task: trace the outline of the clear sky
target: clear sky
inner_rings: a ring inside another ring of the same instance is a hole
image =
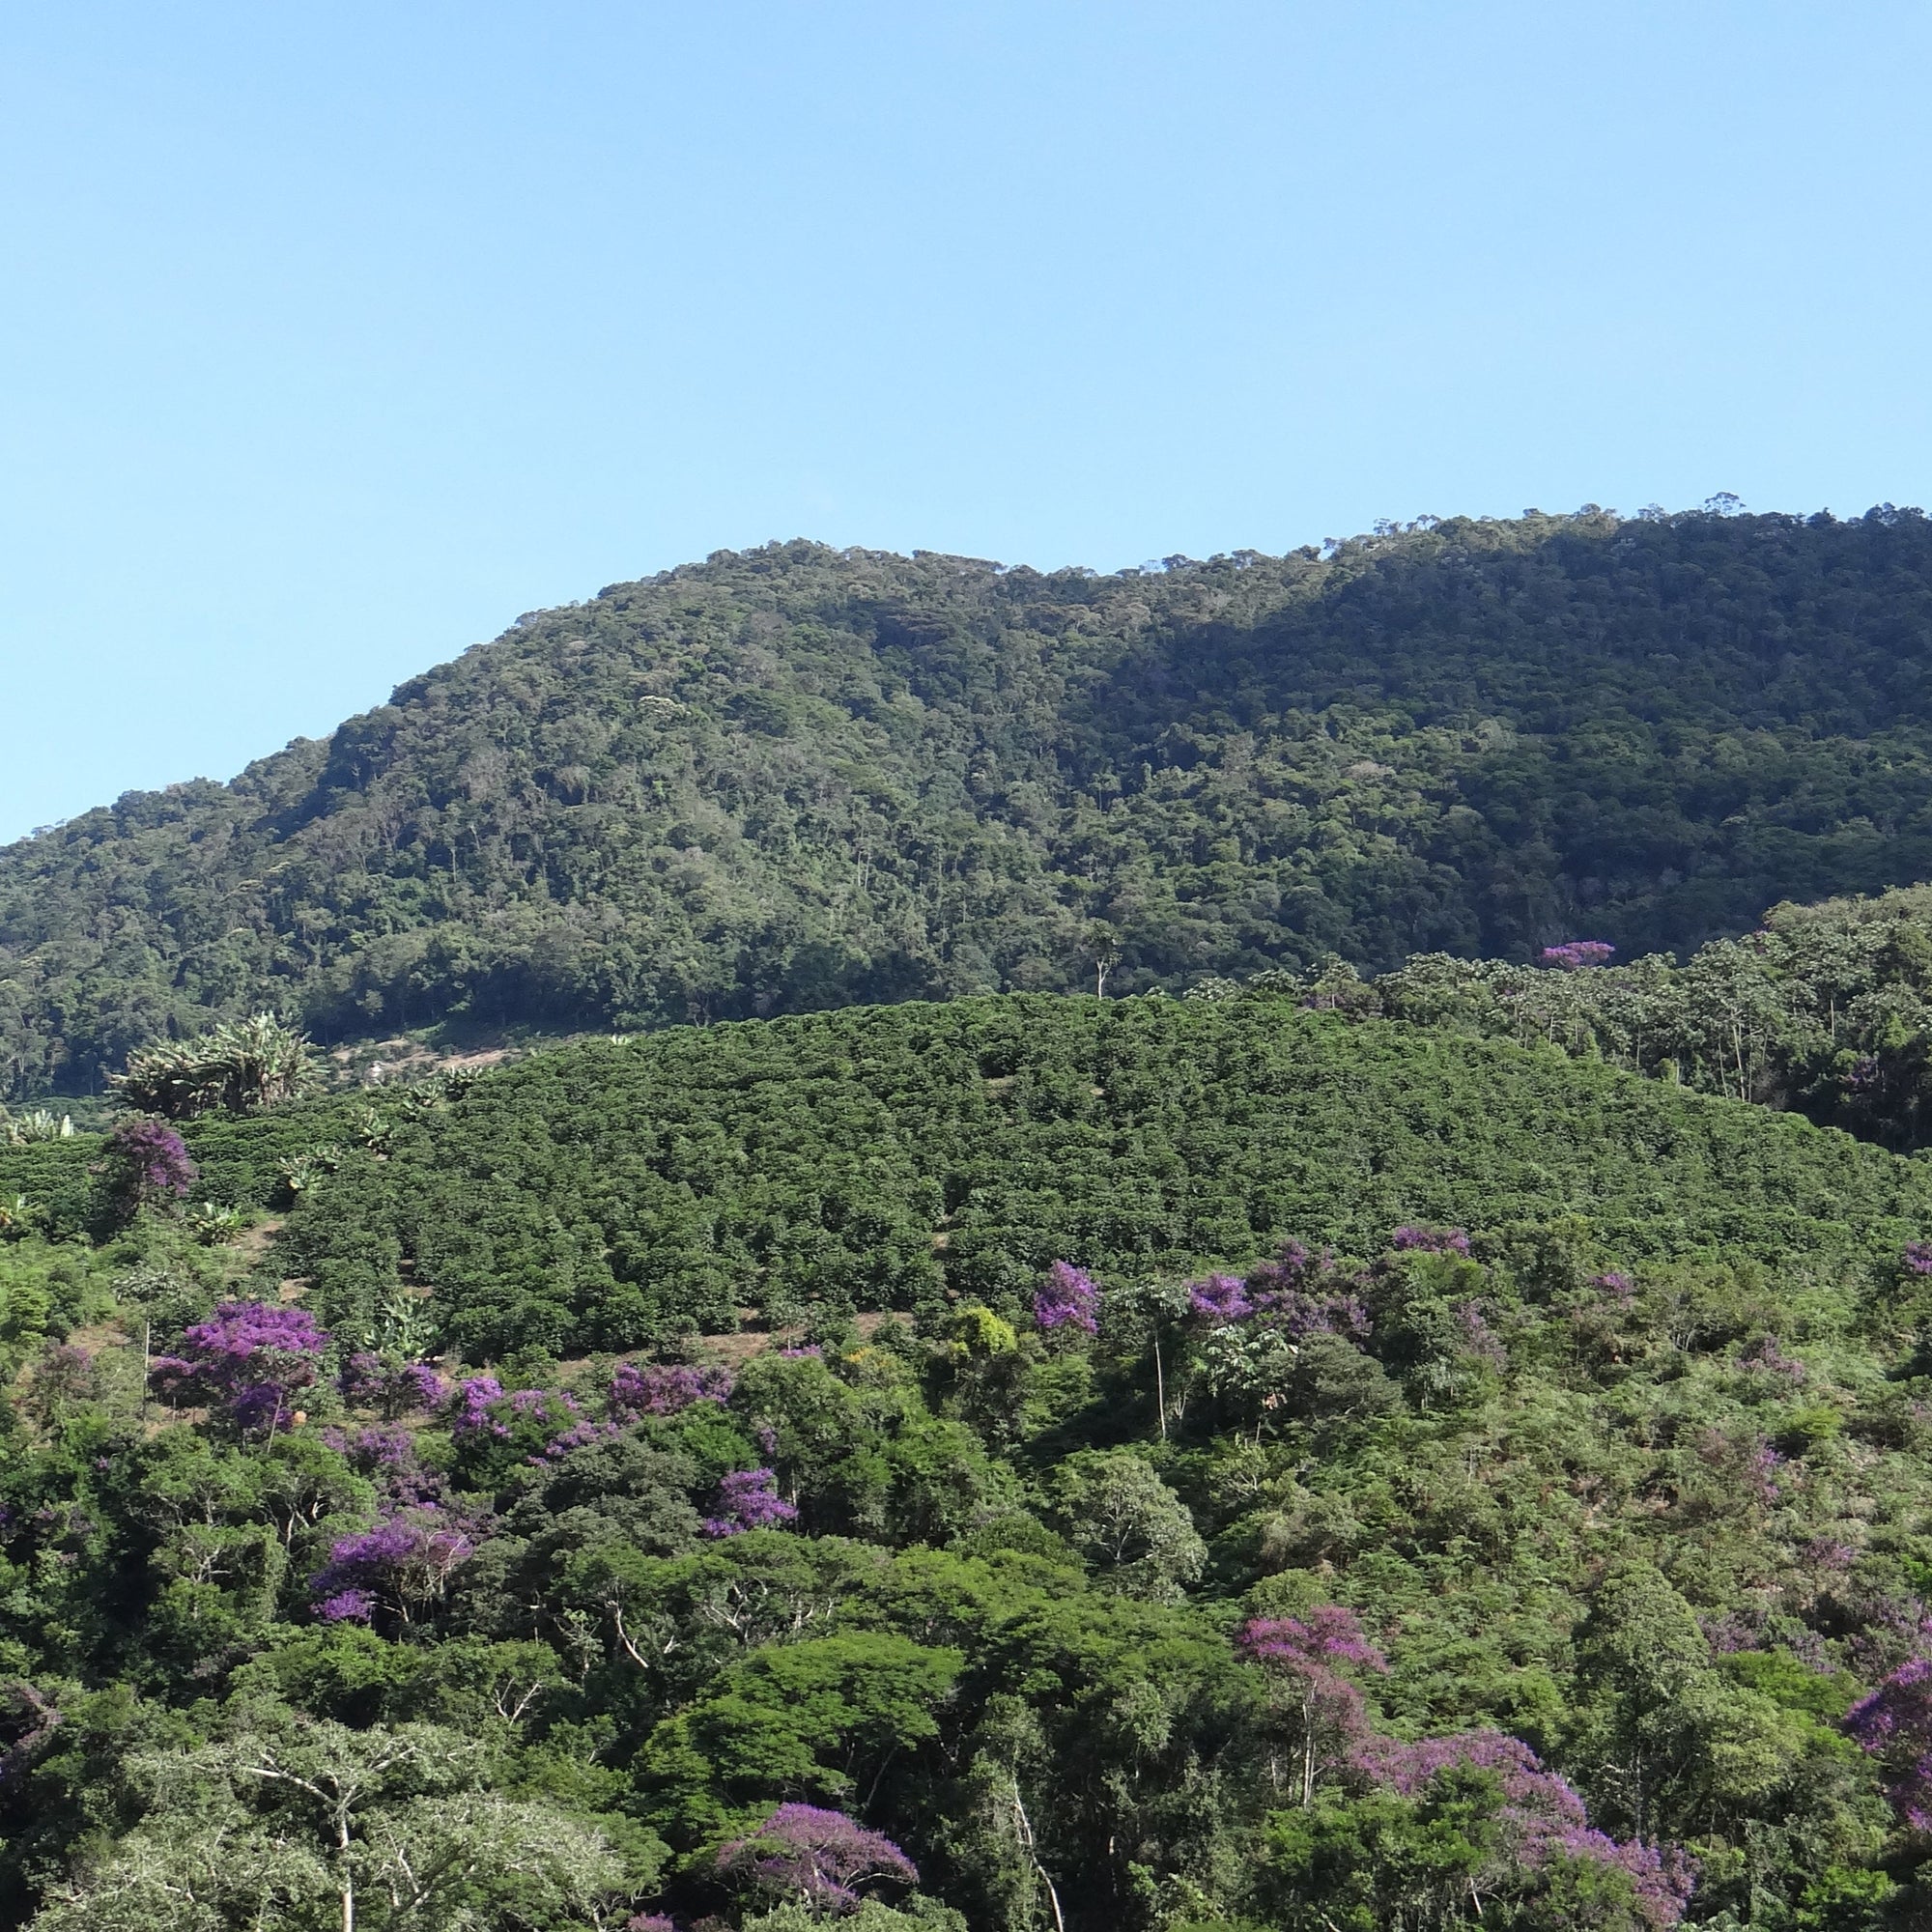
[[[315,734],[527,611],[720,549],[788,537],[1111,568],[1176,552],[1277,551],[1414,514],[1693,504],[1729,490],[1757,509],[1932,502],[1926,197],[1932,11],[1920,4],[1456,4],[849,0],[270,5],[161,0],[22,0],[0,17],[0,838],[137,787],[233,772],[297,734]]]

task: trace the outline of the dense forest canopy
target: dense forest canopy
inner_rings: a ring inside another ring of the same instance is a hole
[[[689,1029],[550,1051],[483,1077],[27,1141],[0,1151],[0,1919],[48,1932],[1665,1932],[1674,1925],[1888,1932],[1923,1924],[1932,1738],[1932,1173],[1828,1127],[1562,1053],[1249,994],[1197,999],[1007,996]]]
[[[136,1045],[271,1006],[337,1039],[465,1016],[543,1026],[641,1028],[887,999],[1094,986],[1124,993],[1342,957],[1378,972],[1420,951],[1518,961],[1586,929],[1626,954],[1747,931],[1766,906],[1932,877],[1932,524],[1888,506],[1857,520],[1713,514],[1447,519],[1276,558],[1249,553],[1105,577],[791,544],[714,558],[523,620],[501,639],[400,687],[387,705],[253,766],[238,780],[133,795],[0,852],[0,1094],[94,1092]]]

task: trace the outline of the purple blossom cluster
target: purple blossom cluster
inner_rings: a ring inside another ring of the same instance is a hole
[[[1211,1321],[1232,1321],[1245,1319],[1254,1312],[1254,1305],[1247,1296],[1245,1283],[1241,1278],[1225,1274],[1213,1274],[1187,1286],[1189,1307],[1192,1313]]]
[[[1612,944],[1596,940],[1576,940],[1543,949],[1540,956],[1543,967],[1563,970],[1577,970],[1606,965],[1617,950]]]
[[[1306,1781],[1303,1796],[1311,1794],[1317,1764],[1332,1765],[1346,1776],[1414,1799],[1444,1772],[1462,1768],[1484,1772],[1496,1778],[1502,1804],[1499,1820],[1510,1859],[1524,1871],[1536,1873],[1557,1859],[1588,1861],[1626,1874],[1647,1926],[1662,1929],[1678,1924],[1690,1893],[1693,1871],[1681,1855],[1639,1844],[1620,1844],[1589,1826],[1582,1802],[1563,1778],[1546,1771],[1527,1745],[1490,1730],[1412,1743],[1375,1734],[1369,1726],[1366,1700],[1343,1671],[1385,1673],[1389,1665],[1380,1648],[1365,1634],[1353,1611],[1324,1605],[1296,1617],[1250,1619],[1236,1639],[1242,1652],[1299,1691]]]
[[[1299,1733],[1303,1804],[1312,1801],[1318,1771],[1346,1759],[1348,1751],[1370,1732],[1369,1711],[1362,1690],[1344,1672],[1343,1666],[1384,1674],[1388,1667],[1381,1651],[1365,1636],[1353,1612],[1337,1605],[1318,1606],[1302,1618],[1252,1618],[1237,1635],[1236,1645],[1285,1688],[1294,1707]]]
[[[1739,1368],[1779,1378],[1795,1387],[1807,1379],[1807,1371],[1802,1362],[1784,1354],[1775,1337],[1766,1336],[1741,1351],[1735,1360]]]
[[[494,1376],[483,1375],[461,1379],[449,1399],[448,1424],[452,1435],[456,1438],[486,1433],[507,1437],[508,1428],[492,1415],[492,1407],[503,1400],[504,1392],[499,1379]]]
[[[1236,1641],[1251,1659],[1264,1664],[1302,1672],[1316,1666],[1330,1667],[1343,1662],[1380,1673],[1388,1669],[1385,1654],[1362,1633],[1356,1613],[1338,1605],[1322,1605],[1298,1618],[1253,1618],[1243,1627]]]
[[[428,1362],[403,1363],[369,1350],[352,1353],[337,1379],[344,1400],[353,1406],[374,1408],[389,1418],[412,1412],[427,1412],[439,1409],[448,1398],[448,1386],[440,1373]]]
[[[503,1444],[534,1467],[562,1459],[573,1451],[620,1434],[622,1420],[596,1421],[584,1416],[582,1405],[569,1392],[531,1388],[505,1392],[497,1377],[482,1375],[462,1379],[446,1402],[445,1412],[453,1442],[471,1459],[481,1455],[485,1463],[499,1467],[500,1453],[493,1445]]]
[[[1834,1572],[1848,1571],[1858,1559],[1858,1551],[1854,1547],[1833,1538],[1826,1537],[1808,1540],[1800,1549],[1801,1559],[1811,1568]]]
[[[862,1889],[882,1884],[911,1886],[918,1882],[918,1869],[897,1845],[880,1833],[867,1829],[842,1812],[802,1804],[788,1804],[779,1806],[753,1833],[722,1846],[716,1861],[720,1873],[764,1892],[801,1901],[815,1912],[838,1915],[856,1912],[864,1902]]]
[[[1766,1442],[1757,1442],[1750,1447],[1745,1459],[1743,1473],[1746,1486],[1755,1500],[1767,1504],[1776,1501],[1783,1493],[1778,1474],[1787,1462],[1785,1456]]]
[[[1365,1736],[1349,1752],[1348,1767],[1353,1775],[1412,1799],[1447,1771],[1473,1770],[1494,1777],[1502,1800],[1498,1818],[1509,1859],[1526,1872],[1538,1873],[1557,1860],[1580,1861],[1622,1872],[1630,1879],[1637,1907],[1647,1925],[1661,1930],[1679,1924],[1694,1884],[1694,1869],[1679,1852],[1634,1842],[1619,1843],[1589,1825],[1582,1801],[1563,1777],[1545,1770],[1535,1752],[1520,1741],[1490,1729],[1410,1743],[1383,1736]]]
[[[325,1622],[371,1621],[379,1609],[386,1609],[404,1623],[414,1621],[444,1595],[452,1573],[474,1552],[475,1545],[465,1525],[431,1502],[406,1510],[363,1532],[341,1538],[332,1546],[327,1562],[309,1579],[317,1615]]]
[[[1506,1367],[1508,1358],[1505,1346],[1491,1326],[1482,1300],[1468,1297],[1455,1305],[1453,1312],[1462,1334],[1464,1348],[1471,1356],[1499,1368]]]
[[[611,1414],[627,1418],[672,1415],[701,1401],[724,1402],[734,1387],[732,1373],[725,1367],[699,1368],[684,1365],[642,1365],[623,1360],[616,1365],[610,1393]]]
[[[131,1214],[144,1205],[185,1198],[198,1177],[198,1170],[178,1131],[156,1119],[123,1122],[108,1137],[104,1149],[110,1186],[123,1212]]]
[[[1034,1319],[1039,1331],[1050,1332],[1065,1327],[1078,1328],[1091,1336],[1096,1333],[1101,1291],[1088,1274],[1065,1261],[1055,1261],[1034,1297]]]
[[[1932,1275],[1932,1241],[1917,1240],[1906,1243],[1901,1256],[1901,1264],[1907,1272],[1921,1275]]]
[[[220,1305],[209,1318],[184,1331],[180,1353],[156,1357],[149,1372],[156,1391],[172,1404],[197,1403],[221,1411],[245,1435],[270,1429],[290,1417],[298,1392],[313,1385],[330,1338],[305,1310],[275,1303],[235,1301]]]
[[[321,1432],[321,1439],[349,1463],[350,1466],[375,1483],[386,1506],[392,1509],[443,1501],[446,1488],[441,1474],[424,1467],[418,1459],[414,1439],[406,1429],[367,1426],[354,1429],[328,1428]]]
[[[1465,1257],[1471,1252],[1468,1235],[1461,1229],[1433,1230],[1411,1225],[1406,1225],[1395,1229],[1390,1244],[1396,1251],[1434,1254],[1453,1254]]]
[[[1596,1287],[1607,1299],[1627,1307],[1636,1293],[1636,1285],[1633,1277],[1621,1270],[1607,1270],[1592,1278],[1591,1286]]]
[[[1932,1831],[1932,1659],[1916,1655],[1892,1672],[1872,1693],[1853,1706],[1842,1722],[1846,1733],[1866,1753],[1884,1761],[1886,1794],[1902,1820],[1915,1831]]]
[[[728,1472],[721,1481],[719,1514],[702,1521],[703,1533],[714,1538],[729,1537],[754,1529],[776,1527],[797,1520],[797,1507],[777,1494],[775,1472],[770,1467]]]
[[[1366,1339],[1372,1324],[1356,1282],[1330,1278],[1333,1257],[1325,1254],[1318,1261],[1301,1242],[1286,1241],[1275,1259],[1251,1268],[1245,1278],[1218,1273],[1185,1284],[1189,1310],[1194,1316],[1213,1323],[1239,1321],[1263,1314],[1293,1340],[1318,1332]]]
[[[586,1417],[578,1421],[544,1444],[540,1451],[526,1460],[534,1465],[560,1460],[577,1450],[612,1437],[621,1433],[620,1425],[613,1421],[598,1422]]]

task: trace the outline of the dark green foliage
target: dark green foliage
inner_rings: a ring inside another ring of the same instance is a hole
[[[1714,1093],[1799,1111],[1893,1148],[1912,1149],[1932,1141],[1932,892],[1920,886],[1862,898],[1774,907],[1745,939],[1713,941],[1681,964],[1668,954],[1578,971],[1424,954],[1366,982],[1340,961],[1309,974],[1268,973],[1245,982],[1208,981],[1194,989],[1196,997],[1285,999],[1356,1018],[1391,1017],[1444,1031],[1547,1044]]]
[[[1718,1245],[1831,1268],[1895,1252],[1932,1204],[1932,1175],[1791,1118],[1719,1103],[1546,1052],[1344,1022],[1269,1004],[1030,997],[868,1009],[584,1045],[542,1056],[480,1081],[451,1107],[400,1124],[386,1157],[356,1153],[297,1206],[281,1242],[285,1273],[311,1277],[328,1320],[361,1320],[403,1269],[434,1287],[450,1334],[472,1351],[629,1346],[689,1326],[730,1328],[736,1306],[931,1307],[946,1293],[1010,1307],[1050,1261],[1068,1254],[1119,1277],[1255,1259],[1291,1235],[1366,1252],[1401,1221],[1542,1223],[1579,1213],[1623,1256],[1690,1254]]]
[[[1854,523],[1782,517],[1458,519],[1280,558],[1243,554],[1109,578],[790,544],[715,558],[523,620],[500,640],[401,686],[387,705],[253,766],[230,787],[199,781],[124,799],[0,854],[0,1093],[94,1092],[141,1044],[274,1004],[329,1037],[370,1037],[444,1018],[635,1028],[909,997],[1092,985],[1103,966],[1117,993],[1341,955],[1380,970],[1420,950],[1516,958],[1586,931],[1634,952],[1745,930],[1765,905],[1932,876],[1932,764],[1923,746],[1932,670],[1932,525],[1888,507]]]

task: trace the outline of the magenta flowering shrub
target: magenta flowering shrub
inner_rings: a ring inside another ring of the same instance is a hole
[[[1907,1272],[1919,1275],[1932,1275],[1932,1240],[1916,1240],[1906,1244],[1901,1254],[1900,1264]]]
[[[733,1391],[734,1378],[727,1367],[699,1368],[684,1365],[643,1365],[621,1360],[614,1371],[609,1399],[611,1415],[622,1418],[673,1415],[700,1401],[725,1402]]]
[[[867,1888],[887,1885],[909,1887],[918,1883],[918,1869],[898,1846],[881,1833],[867,1829],[842,1812],[802,1804],[781,1804],[753,1833],[722,1846],[716,1862],[720,1874],[762,1894],[800,1901],[818,1913],[844,1914],[859,1910]]]
[[[317,1616],[326,1622],[372,1621],[381,1610],[402,1624],[417,1622],[444,1597],[451,1574],[474,1552],[475,1545],[464,1522],[431,1502],[407,1509],[368,1530],[337,1540],[327,1562],[309,1580]]]
[[[1540,957],[1542,966],[1563,970],[1577,970],[1606,965],[1616,951],[1615,945],[1596,940],[1577,940],[1543,949]]]
[[[1623,1271],[1609,1270],[1593,1277],[1591,1284],[1613,1303],[1628,1306],[1635,1294],[1636,1285],[1633,1277]]]
[[[498,1426],[491,1414],[492,1406],[501,1402],[505,1393],[497,1378],[487,1375],[461,1379],[449,1398],[450,1408],[447,1419],[453,1436],[460,1437],[486,1432],[507,1436],[507,1425]]]
[[[1088,1274],[1065,1261],[1055,1261],[1034,1297],[1033,1311],[1037,1327],[1044,1333],[1066,1327],[1076,1328],[1090,1335],[1097,1334],[1097,1317],[1101,1296],[1097,1286]]]
[[[1887,1677],[1877,1690],[1853,1706],[1842,1722],[1846,1734],[1867,1754],[1883,1761],[1885,1793],[1901,1820],[1915,1831],[1932,1831],[1932,1659],[1916,1655]]]
[[[156,1357],[149,1370],[154,1388],[168,1403],[204,1405],[248,1435],[286,1423],[300,1391],[314,1385],[330,1338],[305,1310],[274,1303],[230,1301],[184,1332],[179,1354]]]
[[[143,1207],[185,1199],[198,1177],[198,1170],[178,1131],[156,1119],[123,1122],[108,1136],[104,1150],[103,1171],[118,1213],[129,1219]]]
[[[1493,1778],[1501,1801],[1495,1823],[1501,1828],[1503,1856],[1519,1869],[1535,1876],[1560,1861],[1582,1862],[1625,1875],[1646,1924],[1661,1931],[1679,1924],[1693,1887],[1694,1869],[1679,1852],[1639,1843],[1620,1843],[1589,1826],[1583,1802],[1563,1777],[1545,1770],[1535,1752],[1520,1741],[1490,1729],[1410,1743],[1379,1735],[1363,1737],[1350,1747],[1348,1772],[1369,1783],[1415,1799],[1446,1772],[1474,1771]]]
[[[1468,1356],[1499,1369],[1507,1366],[1508,1358],[1506,1347],[1491,1326],[1483,1302],[1475,1298],[1467,1298],[1456,1303],[1453,1310],[1463,1350]]]
[[[729,1472],[721,1480],[719,1513],[701,1522],[705,1534],[718,1539],[753,1529],[775,1527],[796,1520],[798,1509],[777,1493],[775,1473],[770,1467]]]

